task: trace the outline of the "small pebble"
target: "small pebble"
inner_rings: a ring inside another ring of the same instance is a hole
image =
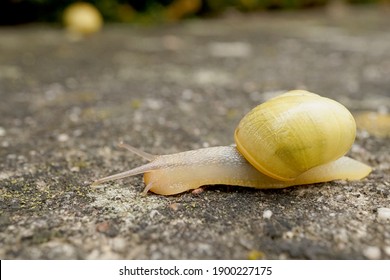
[[[169,205],[169,208],[173,210],[173,211],[177,211],[179,209],[180,205],[179,203],[173,203]]]
[[[108,231],[110,225],[109,224],[107,221],[105,221],[98,223],[96,226],[96,231],[99,232],[103,233]]]
[[[78,166],[73,166],[73,168],[72,166],[70,170],[73,172],[79,172],[80,171],[80,167]]]
[[[274,213],[270,210],[265,210],[263,213],[263,218],[266,219],[270,219],[273,214]]]
[[[366,258],[372,260],[376,260],[381,258],[381,252],[379,247],[373,246],[368,246],[368,247],[364,249],[363,254]]]
[[[69,140],[69,136],[67,134],[63,133],[59,135],[58,134],[57,140],[60,142],[65,142]]]
[[[125,239],[120,237],[117,237],[112,240],[112,248],[115,252],[124,253],[128,250],[127,243]]]
[[[203,188],[197,188],[199,189],[194,189],[191,193],[194,195],[198,195],[202,193],[204,190]]]
[[[379,221],[390,221],[390,208],[386,208],[382,207],[383,208],[378,208],[377,211],[378,214],[377,217]]]
[[[288,231],[283,234],[284,238],[288,239],[292,239],[294,237],[294,233],[292,231]]]
[[[0,137],[3,136],[7,135],[6,134],[6,130],[2,127],[0,125]]]

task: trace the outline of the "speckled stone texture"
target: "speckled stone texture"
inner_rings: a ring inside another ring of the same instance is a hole
[[[278,259],[390,259],[390,141],[360,130],[349,156],[371,165],[375,169],[367,179],[356,182],[334,182],[276,190],[259,190],[228,186],[210,186],[198,194],[187,193],[167,197],[150,194],[144,196],[140,193],[144,187],[141,176],[113,182],[96,189],[89,187],[92,180],[141,165],[143,160],[115,146],[121,139],[150,153],[161,154],[172,153],[201,147],[232,144],[234,127],[242,116],[254,106],[284,90],[303,88],[340,101],[355,114],[363,110],[388,112],[390,108],[390,18],[388,10],[357,8],[334,14],[316,11],[226,16],[218,19],[192,20],[172,25],[142,27],[107,24],[102,32],[79,41],[71,41],[61,28],[44,25],[0,27],[0,259],[242,259],[255,258]]]

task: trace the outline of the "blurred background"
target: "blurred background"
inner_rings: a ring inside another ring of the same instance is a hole
[[[390,0],[142,0],[92,0],[87,2],[93,4],[101,13],[105,21],[138,23],[143,24],[148,24],[177,21],[193,17],[213,17],[228,12],[237,12],[249,13],[258,11],[273,10],[278,10],[305,9],[328,6],[332,7],[336,6],[370,4],[378,3],[384,5],[390,3]],[[79,1],[71,0],[0,0],[0,25],[11,25],[35,22],[50,22],[57,23],[61,22],[63,12],[68,6]]]

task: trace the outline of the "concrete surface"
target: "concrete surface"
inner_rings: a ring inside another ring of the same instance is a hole
[[[141,176],[110,183],[101,188],[93,189],[89,185],[95,179],[142,164],[143,160],[117,148],[114,144],[123,140],[146,151],[157,154],[171,153],[207,146],[226,145],[233,142],[233,131],[240,118],[251,108],[280,91],[298,88],[304,88],[342,102],[354,113],[364,110],[388,112],[390,108],[390,17],[386,11],[359,8],[331,14],[317,11],[227,16],[219,19],[187,21],[176,25],[141,27],[121,25],[106,25],[103,32],[80,41],[71,41],[58,26],[35,25],[0,28],[0,259],[340,259],[390,259],[390,223],[387,212],[390,207],[390,138],[379,138],[360,130],[349,155],[372,166],[374,170],[367,179],[357,182],[334,182],[276,190],[259,190],[228,186],[209,186],[200,194],[187,193],[167,197],[150,194],[142,196],[143,183]]]

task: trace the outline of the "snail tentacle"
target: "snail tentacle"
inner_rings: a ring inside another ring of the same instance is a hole
[[[145,159],[151,162],[127,171],[116,174],[106,177],[99,179],[92,183],[92,186],[96,186],[111,180],[116,180],[148,172],[161,168],[162,167],[153,162],[159,157],[159,156],[148,153],[129,145],[122,142],[118,143],[118,147],[123,148],[139,156],[144,159]]]
[[[146,160],[151,161],[155,160],[158,156],[156,155],[151,154],[143,151],[133,146],[127,144],[121,141],[118,145],[118,147],[123,148],[137,155]]]
[[[127,171],[116,174],[106,177],[97,180],[92,183],[92,186],[96,186],[109,181],[114,180],[122,179],[128,177],[130,177],[136,175],[141,174],[155,170],[159,168],[159,167],[154,165],[153,162],[135,168]]]

